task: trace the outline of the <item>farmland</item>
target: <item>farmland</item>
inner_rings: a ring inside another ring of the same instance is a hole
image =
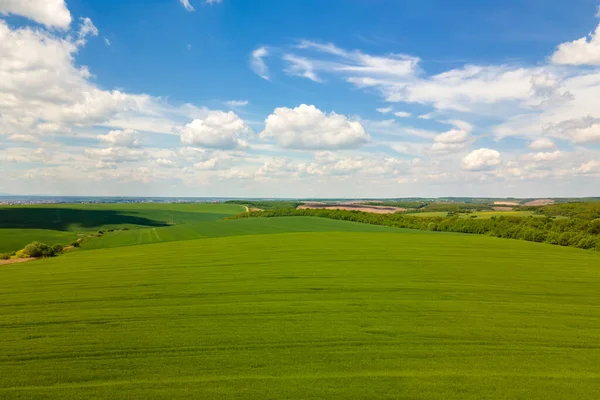
[[[126,229],[130,230],[165,227],[205,221],[215,221],[236,213],[242,212],[246,209],[240,205],[218,204],[83,204],[19,206],[0,207],[0,252],[14,251],[20,249],[28,243],[36,240],[51,244],[67,244],[82,236],[87,236],[100,230],[119,230]]]
[[[419,398],[436,399],[593,398],[600,388],[600,335],[600,292],[599,253],[478,236],[373,232],[336,233],[292,233],[214,238],[75,252],[57,258],[4,266],[0,270],[0,301],[4,310],[0,317],[0,397],[11,398],[274,398]]]
[[[239,204],[141,204],[10,207],[17,212],[1,220],[3,238],[61,240],[88,235],[82,246],[57,257],[0,266],[0,398],[55,399],[242,398],[247,399],[318,398],[507,399],[592,399],[600,389],[600,269],[600,252],[478,235],[400,228],[379,223],[392,220],[413,226],[458,222],[485,226],[506,223],[546,227],[589,226],[589,220],[554,220],[550,218],[484,218],[478,210],[478,218],[364,214],[353,211],[279,209],[241,214],[246,208]]]

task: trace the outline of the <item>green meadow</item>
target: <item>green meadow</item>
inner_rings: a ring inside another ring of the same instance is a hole
[[[16,251],[34,240],[50,244],[67,244],[101,230],[117,230],[126,229],[131,230],[168,227],[206,221],[216,221],[228,216],[245,211],[245,207],[232,204],[208,204],[202,203],[180,204],[156,203],[133,203],[129,204],[79,204],[12,206],[0,207],[0,252]]]
[[[600,381],[600,252],[485,236],[412,230],[316,217],[222,219],[245,210],[243,206],[218,204],[120,204],[18,207],[0,210],[0,239],[31,240],[55,239],[91,235],[81,247],[54,258],[0,266],[0,399],[333,399],[597,399]],[[106,231],[102,236],[92,237],[98,230]]]
[[[74,252],[52,259],[0,266],[0,398],[70,399],[229,398],[266,399],[301,398],[522,399],[594,399],[600,390],[600,255],[594,252],[483,236],[373,232],[315,232],[236,236]]]

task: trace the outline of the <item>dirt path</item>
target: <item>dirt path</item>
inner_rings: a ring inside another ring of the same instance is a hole
[[[392,214],[401,211],[405,211],[406,209],[397,207],[383,206],[368,206],[352,204],[318,204],[312,203],[310,204],[306,203],[298,207],[298,209],[324,209],[347,210],[355,210],[365,212],[375,213],[382,214]]]
[[[18,259],[0,260],[0,265],[4,265],[18,263],[26,262],[35,260],[38,258],[16,258]]]

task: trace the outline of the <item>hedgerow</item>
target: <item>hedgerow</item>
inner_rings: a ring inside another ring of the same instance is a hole
[[[265,218],[275,217],[306,216],[318,217],[396,227],[432,231],[451,232],[486,235],[502,238],[517,239],[535,242],[574,247],[585,249],[594,249],[600,251],[600,232],[598,220],[574,219],[555,219],[548,217],[517,217],[501,216],[484,219],[461,218],[457,216],[447,217],[417,217],[400,214],[379,214],[356,211],[321,209],[275,209],[277,210],[258,211],[231,216],[225,219],[252,218],[260,217]]]

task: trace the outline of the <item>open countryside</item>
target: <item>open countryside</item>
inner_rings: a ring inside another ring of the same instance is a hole
[[[424,0],[126,0],[0,0],[0,400],[600,400],[600,0]]]
[[[6,207],[22,220],[21,224],[4,219],[3,238],[13,231],[20,240],[29,240],[44,227],[50,238],[60,239],[60,232],[80,238],[80,245],[52,258],[0,265],[0,333],[0,396],[7,398],[149,398],[155,396],[174,398],[249,398],[398,398],[448,399],[515,398],[592,398],[600,388],[600,335],[600,252],[484,235],[400,228],[356,220],[392,217],[356,211],[291,209],[289,203],[263,202],[263,211],[246,212],[259,204],[245,200],[239,204],[91,204]],[[600,203],[561,204],[545,210],[507,212],[507,216],[492,215],[479,221],[558,221],[543,213],[573,215],[560,220],[583,221]],[[411,221],[478,221],[458,215],[423,216],[396,213]],[[326,213],[304,217],[293,213]]]

